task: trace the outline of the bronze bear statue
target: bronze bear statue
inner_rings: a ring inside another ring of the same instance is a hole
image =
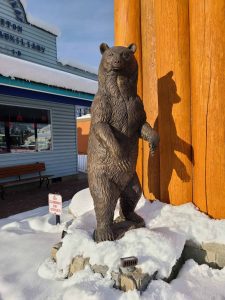
[[[99,47],[102,55],[98,76],[99,86],[91,107],[91,125],[88,144],[88,179],[90,191],[94,201],[94,205],[97,222],[97,227],[94,233],[94,238],[96,242],[116,239],[112,228],[115,208],[118,200],[120,197],[120,214],[125,220],[137,223],[144,223],[143,219],[134,212],[136,206],[141,196],[142,192],[141,186],[136,171],[136,165],[138,153],[138,141],[140,137],[149,142],[152,154],[159,142],[159,137],[157,133],[146,121],[146,114],[141,100],[137,93],[138,65],[134,55],[136,49],[136,45],[132,44],[128,47],[116,46],[110,48],[107,44],[103,43]]]

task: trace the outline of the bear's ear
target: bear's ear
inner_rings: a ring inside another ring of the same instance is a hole
[[[136,44],[133,43],[129,45],[128,48],[129,49],[134,53],[135,53],[137,48]]]
[[[105,43],[101,43],[100,47],[100,51],[102,55],[105,51],[105,50],[109,49],[109,46]]]
[[[168,72],[166,76],[170,77],[171,79],[173,76],[173,71],[169,71],[171,72]]]

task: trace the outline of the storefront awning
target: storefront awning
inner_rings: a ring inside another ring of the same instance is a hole
[[[37,99],[70,104],[79,105],[90,106],[94,96],[93,94],[73,91],[50,86],[27,81],[19,79],[13,79],[0,75],[0,94],[7,94],[20,97],[24,97]]]

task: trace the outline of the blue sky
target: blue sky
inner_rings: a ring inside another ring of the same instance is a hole
[[[106,41],[109,45],[113,45],[114,34],[113,29],[113,0],[27,0],[27,11],[35,17],[58,27],[61,32],[61,36],[57,38],[57,43],[58,57],[72,59],[83,64],[91,66],[98,67],[100,59],[99,44]]]

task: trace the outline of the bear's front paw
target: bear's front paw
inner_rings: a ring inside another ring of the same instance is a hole
[[[96,229],[94,232],[94,238],[95,242],[99,242],[108,241],[114,241],[115,239],[112,229],[108,228],[109,229],[103,228],[104,229],[100,228],[102,229]]]

